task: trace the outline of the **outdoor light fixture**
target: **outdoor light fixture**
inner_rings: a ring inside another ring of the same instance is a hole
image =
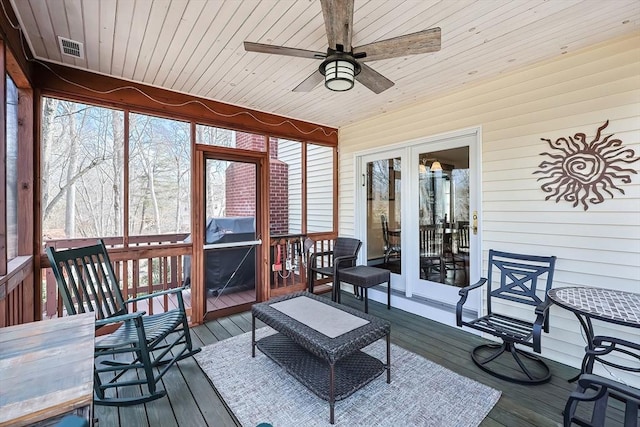
[[[325,69],[325,86],[329,89],[335,91],[344,91],[349,90],[354,87],[355,69],[354,64],[347,61],[337,60],[326,64]]]
[[[336,51],[325,59],[319,67],[319,71],[325,76],[325,87],[333,91],[346,91],[352,89],[354,85],[355,76],[358,75],[361,69],[359,64],[355,61],[353,57],[340,51]]]

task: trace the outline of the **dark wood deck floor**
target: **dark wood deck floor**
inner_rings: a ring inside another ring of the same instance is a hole
[[[561,413],[567,398],[574,386],[566,381],[577,373],[576,369],[552,361],[548,362],[553,374],[552,380],[547,384],[535,386],[518,385],[499,380],[478,369],[470,359],[469,352],[473,347],[485,340],[460,329],[443,325],[397,309],[387,310],[385,305],[370,301],[369,307],[370,313],[389,320],[392,325],[392,342],[461,374],[502,391],[500,400],[481,425],[485,427],[494,426],[522,427],[541,426],[560,426],[562,419]],[[193,358],[181,362],[167,373],[162,381],[169,396],[150,403],[126,408],[95,406],[95,413],[100,427],[121,426],[192,426],[196,427],[207,426],[222,427],[238,425]],[[241,314],[215,320],[192,329],[192,335],[197,344],[203,346],[249,331],[251,327],[251,314],[246,312]],[[354,299],[352,294],[343,292],[342,303],[360,308],[363,303]],[[614,420],[622,415],[614,416]]]

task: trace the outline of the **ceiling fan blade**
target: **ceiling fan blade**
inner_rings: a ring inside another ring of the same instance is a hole
[[[432,52],[439,51],[441,47],[441,28],[434,28],[372,43],[354,48],[352,53],[355,55],[362,53],[366,53],[365,57],[359,59],[360,62],[385,59]]]
[[[345,52],[350,52],[352,39],[353,29],[354,0],[321,0],[322,9],[326,30],[329,48],[336,50],[336,45],[342,45]]]
[[[360,63],[361,69],[360,73],[356,76],[356,80],[362,84],[375,93],[378,94],[394,86],[394,82],[391,81],[367,65]]]
[[[294,92],[308,92],[312,90],[319,84],[324,80],[324,76],[319,72],[321,71],[317,70],[309,76],[293,89]]]
[[[244,44],[245,51],[282,55],[315,59],[323,59],[326,57],[326,53],[301,49],[272,45],[256,43],[245,41]]]

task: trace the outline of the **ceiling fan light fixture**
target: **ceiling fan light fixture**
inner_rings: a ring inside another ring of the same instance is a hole
[[[354,85],[354,81],[356,72],[356,68],[354,63],[350,61],[337,59],[335,60],[326,62],[324,67],[325,83],[325,87],[333,91],[346,91],[352,89]]]

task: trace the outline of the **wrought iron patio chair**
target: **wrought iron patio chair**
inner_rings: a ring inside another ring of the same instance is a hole
[[[95,245],[58,251],[49,246],[46,250],[67,314],[71,315],[95,311],[97,335],[106,329],[118,327],[112,332],[95,338],[94,388],[96,405],[125,406],[147,402],[166,396],[166,391],[158,388],[158,382],[173,364],[200,351],[193,348],[182,293],[183,287],[130,299],[124,300],[114,269],[102,240]],[[127,304],[163,295],[172,295],[176,297],[178,307],[163,313],[148,315],[144,312],[129,312]],[[125,387],[135,387],[137,391],[121,393]]]
[[[384,261],[386,265],[389,261],[389,258],[393,255],[399,257],[401,253],[401,230],[389,230],[388,222],[387,217],[383,214],[381,217],[381,223],[383,235],[384,247]]]
[[[550,380],[550,370],[543,360],[531,353],[518,349],[516,345],[530,346],[537,354],[541,353],[541,334],[549,331],[549,322],[548,313],[551,302],[546,293],[552,286],[556,257],[525,255],[490,250],[489,254],[487,278],[481,278],[478,282],[459,291],[460,298],[456,308],[456,322],[459,327],[465,326],[497,337],[502,340],[501,344],[483,344],[473,349],[471,353],[472,359],[477,366],[494,376],[509,381],[524,384],[539,384]],[[486,300],[487,314],[468,321],[463,319],[463,308],[470,292],[487,284]],[[509,367],[508,360],[498,357],[509,352],[516,363]],[[530,314],[528,318],[513,315],[514,312]],[[535,310],[528,310],[525,306],[534,306]],[[542,282],[539,290],[538,281]]]
[[[640,404],[640,390],[624,384],[593,374],[582,374],[577,381],[576,390],[570,394],[564,410],[564,427],[569,427],[575,424],[584,427],[598,427],[606,425],[607,411],[609,407],[609,398],[612,397],[624,404],[624,427],[637,427]],[[580,402],[593,402],[593,404],[582,405],[590,409],[590,420],[576,413]]]
[[[352,267],[356,265],[356,261],[362,242],[356,238],[337,237],[333,242],[332,250],[317,252],[312,252],[309,258],[307,276],[309,292],[313,293],[316,275],[323,277],[332,277],[335,281],[338,269]],[[334,283],[332,289],[332,300],[337,301],[337,290],[339,287]],[[354,293],[358,296],[358,291],[354,287]]]

